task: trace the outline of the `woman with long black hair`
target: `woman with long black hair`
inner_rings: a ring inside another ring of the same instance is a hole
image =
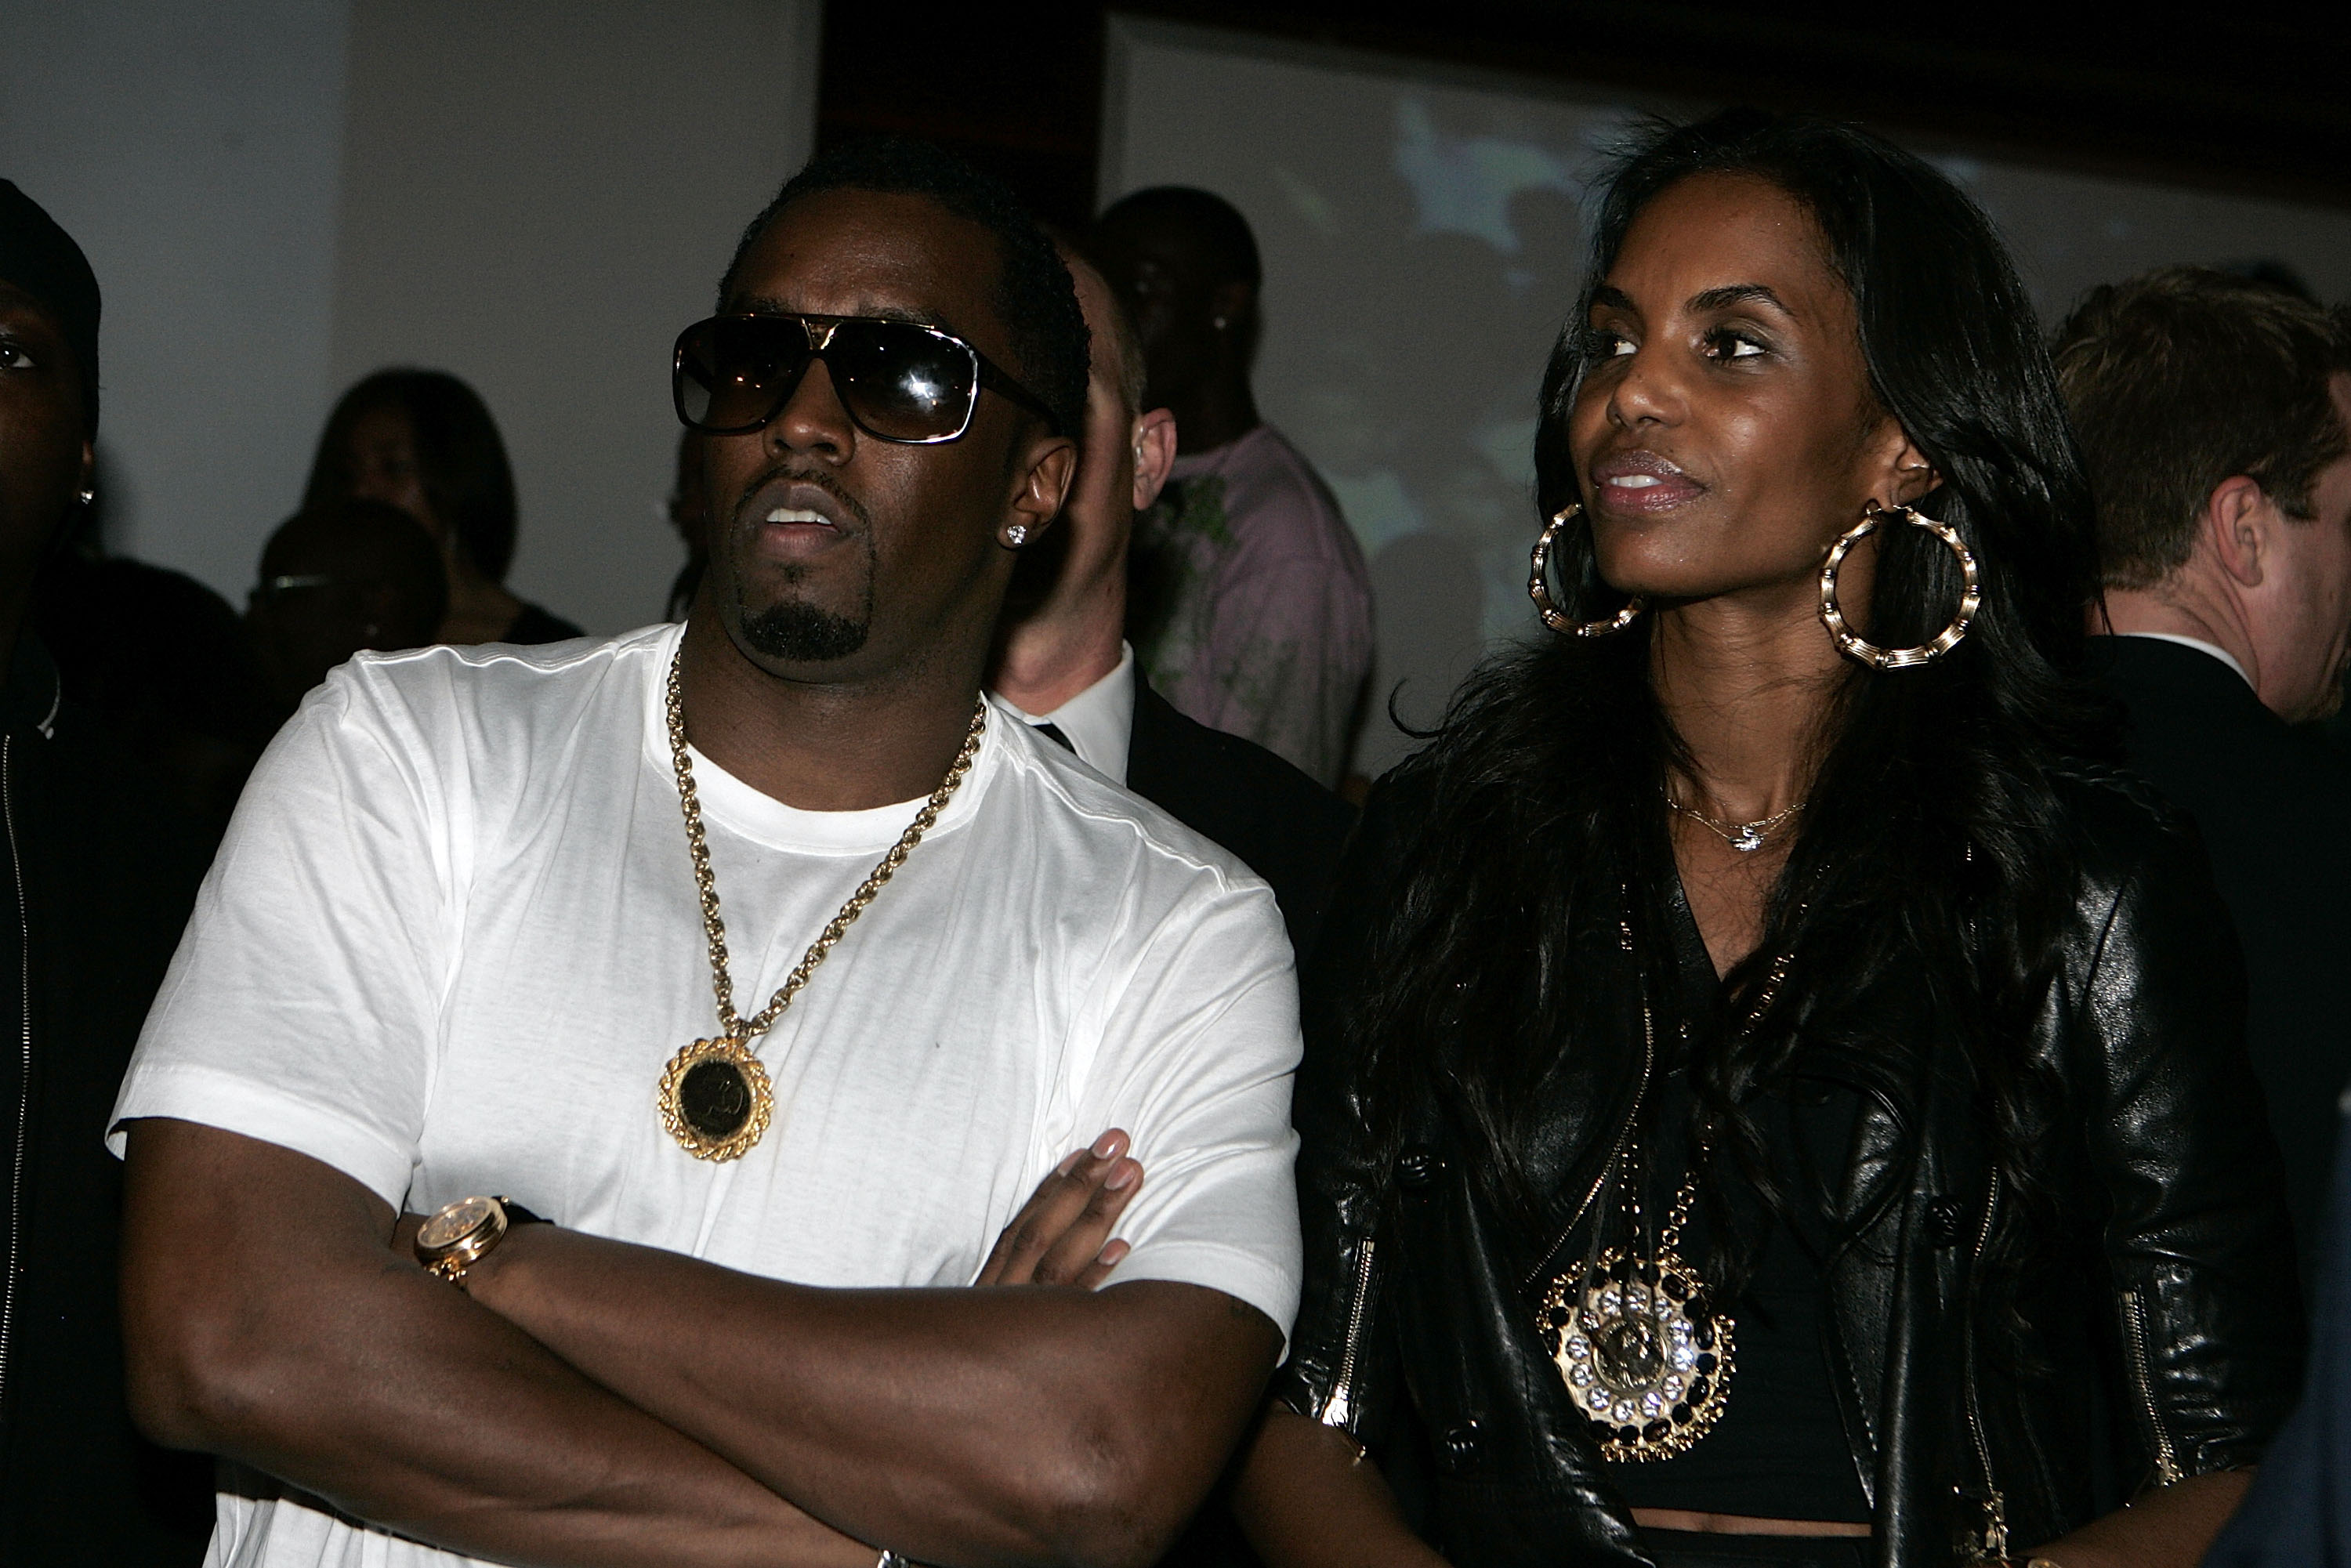
[[[1474,677],[1429,745],[1375,790],[1305,988],[1310,1051],[1297,1088],[1308,1287],[1287,1362],[1236,1497],[1241,1520],[1270,1563],[2193,1563],[2293,1396],[2301,1325],[2273,1148],[2242,1048],[2241,964],[2198,850],[2159,804],[2106,767],[2105,722],[2074,679],[2095,575],[2090,500],[2029,301],[1987,219],[1926,163],[1855,128],[1738,110],[1650,132],[1606,187],[1586,298],[1554,350],[1542,393],[1535,595],[1553,638]]]

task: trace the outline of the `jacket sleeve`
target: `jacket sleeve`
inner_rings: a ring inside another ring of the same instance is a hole
[[[2093,1173],[2109,1202],[2105,1245],[2128,1403],[2150,1477],[2158,1484],[2254,1464],[2293,1406],[2304,1330],[2282,1168],[2245,1045],[2245,981],[2241,949],[2194,836],[2150,827],[2112,879],[2116,891],[2072,979],[2075,1082],[2091,1094],[2086,1136]]]
[[[1297,1176],[1304,1253],[1302,1294],[1289,1357],[1271,1385],[1273,1396],[1300,1415],[1342,1428],[1364,1447],[1377,1448],[1394,1407],[1398,1380],[1386,1306],[1390,1260],[1382,1256],[1383,1160],[1364,1116],[1360,1068],[1339,1028],[1341,1010],[1364,976],[1374,913],[1386,905],[1398,847],[1400,810],[1395,788],[1385,782],[1371,796],[1342,863],[1322,934],[1301,977],[1305,1052],[1296,1081],[1291,1114],[1301,1139]]]

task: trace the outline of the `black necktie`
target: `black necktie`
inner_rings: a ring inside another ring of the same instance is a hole
[[[1075,746],[1058,726],[1049,721],[1040,721],[1030,727],[1075,756]]]

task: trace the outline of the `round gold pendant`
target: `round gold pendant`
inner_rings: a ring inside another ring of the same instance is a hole
[[[1652,1263],[1610,1247],[1589,1268],[1554,1279],[1540,1308],[1540,1326],[1545,1343],[1575,1406],[1600,1428],[1602,1458],[1613,1462],[1659,1460],[1686,1451],[1704,1437],[1722,1416],[1732,1366],[1733,1321],[1706,1311],[1707,1287],[1695,1270],[1668,1250]]]
[[[721,1162],[738,1158],[757,1145],[769,1125],[774,1096],[766,1070],[754,1052],[737,1040],[723,1038],[699,1040],[679,1051],[670,1061],[660,1085],[658,1103],[664,1127],[680,1146],[696,1158]]]

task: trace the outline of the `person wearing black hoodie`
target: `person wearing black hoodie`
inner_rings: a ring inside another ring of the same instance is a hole
[[[164,1451],[137,1435],[126,1409],[116,1283],[120,1170],[102,1144],[110,1110],[136,1036],[182,930],[211,849],[205,831],[173,805],[141,757],[94,714],[65,699],[56,664],[28,624],[34,578],[78,507],[89,504],[98,404],[99,286],[78,246],[14,183],[0,179],[0,1561],[16,1568],[111,1563],[166,1565],[201,1561],[212,1521],[209,1460]]]

